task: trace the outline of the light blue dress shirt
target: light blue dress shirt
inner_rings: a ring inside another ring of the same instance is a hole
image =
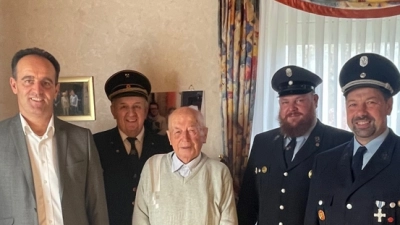
[[[362,170],[378,149],[385,139],[389,133],[389,129],[387,128],[383,133],[374,139],[372,140],[367,144],[365,146],[367,149],[363,157],[363,161]],[[356,153],[357,149],[361,146],[354,136],[354,140],[353,157]]]

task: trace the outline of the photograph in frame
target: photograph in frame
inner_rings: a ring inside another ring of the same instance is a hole
[[[93,78],[91,75],[86,77],[59,77],[60,88],[58,93],[54,101],[54,114],[59,118],[66,121],[88,121],[95,120],[94,92],[93,87]]]

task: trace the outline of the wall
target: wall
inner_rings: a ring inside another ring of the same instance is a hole
[[[155,92],[188,90],[190,84],[197,90],[205,90],[206,112],[206,121],[210,131],[208,142],[202,150],[215,159],[222,151],[219,84],[218,15],[218,2],[213,0],[164,0],[160,1],[136,0],[60,0],[26,1],[18,0],[12,1],[0,0],[0,48],[2,52],[0,59],[0,87],[3,93],[0,97],[0,120],[13,115],[17,112],[16,99],[9,88],[10,62],[12,55],[19,49],[36,46],[46,49],[58,59],[61,65],[61,76],[94,76],[95,101],[96,105],[96,121],[84,122],[75,122],[75,124],[90,128],[93,133],[114,127],[115,123],[109,111],[109,102],[104,93],[104,83],[111,74],[122,69],[136,69],[149,77]]]

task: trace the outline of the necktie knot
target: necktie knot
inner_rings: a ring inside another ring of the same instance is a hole
[[[135,145],[135,141],[138,139],[135,137],[127,137],[127,139],[130,143],[131,144],[131,148],[130,155],[137,155],[137,150]]]
[[[291,139],[289,143],[286,147],[286,150],[294,150],[295,147],[297,142],[296,141],[296,137],[291,137]]]
[[[367,150],[368,149],[364,146],[361,146],[357,149],[356,154],[356,155],[359,154],[364,155]]]

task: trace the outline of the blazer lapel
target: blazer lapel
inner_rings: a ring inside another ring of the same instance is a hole
[[[13,119],[13,124],[10,128],[10,130],[12,138],[12,142],[13,142],[19,157],[21,161],[22,170],[23,170],[28,186],[32,193],[36,201],[34,184],[33,177],[28,149],[24,133],[22,128],[22,124],[20,118],[20,114],[17,114]]]
[[[338,168],[337,166],[338,171],[337,174],[339,174],[338,179],[342,187],[347,187],[352,185],[352,172],[351,163],[353,150],[354,142],[354,138],[350,143],[345,146],[340,159],[338,163]]]
[[[62,125],[62,123],[58,118],[54,117],[55,137],[57,145],[57,154],[59,166],[59,170],[60,178],[59,177],[60,185],[60,191],[61,201],[63,195],[65,175],[66,171],[66,161],[68,149],[68,141],[67,132]]]
[[[272,148],[274,148],[275,156],[274,158],[278,161],[278,163],[283,170],[286,170],[287,168],[284,156],[284,135],[283,135],[279,133],[274,137],[273,142]]]
[[[303,161],[309,157],[316,151],[319,149],[320,143],[323,138],[324,132],[323,125],[319,122],[321,121],[317,121],[317,123],[315,127],[312,131],[304,144],[299,150],[295,156],[294,160],[289,164],[288,168],[290,169],[296,166]]]
[[[395,136],[394,135],[391,130],[390,132],[385,140],[378,149],[364,168],[361,173],[357,180],[355,180],[354,184],[351,190],[351,192],[353,192],[365,183],[367,182],[374,177],[390,164],[391,159],[393,154],[394,146],[396,142],[393,138]]]
[[[129,155],[128,154],[126,150],[121,136],[119,132],[118,127],[117,127],[113,129],[112,133],[109,137],[108,144],[109,142],[109,151],[116,152],[120,152],[117,154],[122,154],[125,156]],[[143,155],[143,152],[142,153]]]

